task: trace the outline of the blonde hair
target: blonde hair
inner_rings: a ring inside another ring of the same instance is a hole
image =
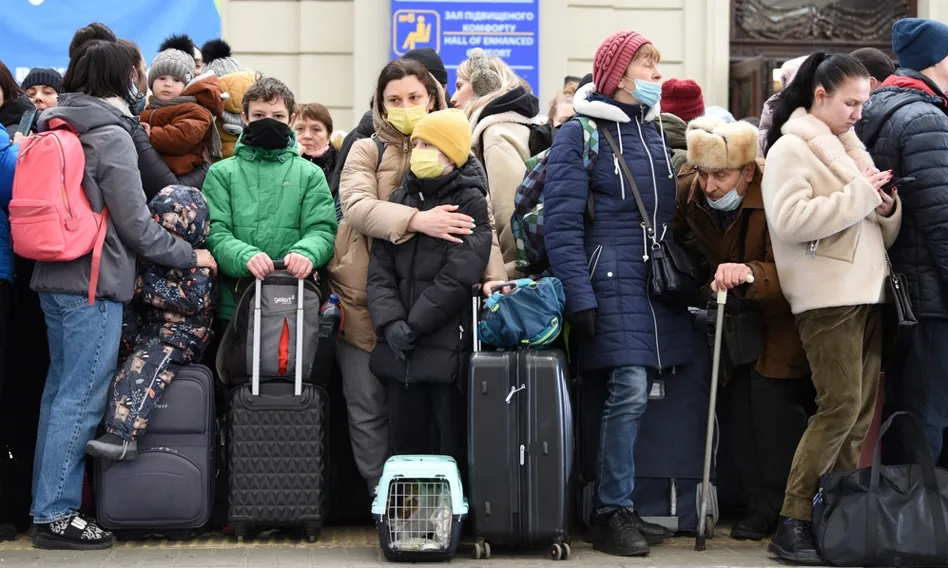
[[[550,101],[548,116],[548,123],[553,125],[557,109],[560,104],[572,104],[577,85],[574,83],[568,83],[562,90],[558,91]]]
[[[464,112],[474,124],[482,111],[488,104],[499,97],[516,88],[522,86],[521,80],[500,57],[488,56],[480,47],[471,51],[470,57],[457,68],[457,77],[464,81],[472,83],[472,88],[474,95],[463,108]]]
[[[656,64],[661,63],[661,54],[657,47],[655,47],[652,43],[648,43],[641,46],[634,54],[632,61],[637,61],[643,58],[647,58],[652,60]]]

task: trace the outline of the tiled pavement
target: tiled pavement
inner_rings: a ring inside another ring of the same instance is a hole
[[[342,529],[326,529],[317,543],[308,544],[286,539],[261,540],[239,544],[223,536],[202,537],[194,541],[178,543],[156,541],[120,543],[114,549],[79,553],[34,550],[24,535],[14,542],[0,543],[0,568],[67,568],[133,567],[148,568],[258,567],[325,568],[370,568],[387,564],[378,547],[375,532],[370,528]],[[463,547],[451,564],[454,568],[513,568],[543,566],[550,568],[727,567],[776,567],[782,565],[767,554],[765,543],[752,543],[733,540],[722,534],[708,541],[708,549],[703,552],[694,552],[694,538],[678,538],[654,548],[650,557],[633,559],[612,557],[595,552],[589,546],[578,539],[574,541],[573,554],[565,564],[553,562],[545,553],[514,553],[495,550],[491,560],[474,561],[470,555],[471,546]]]

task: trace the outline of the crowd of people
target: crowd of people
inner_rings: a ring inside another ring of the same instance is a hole
[[[381,69],[369,112],[342,140],[325,106],[299,103],[285,83],[242,67],[221,39],[198,48],[188,36],[171,36],[148,66],[137,47],[97,22],[75,32],[64,77],[51,69],[33,69],[20,86],[0,61],[0,333],[7,347],[3,409],[17,404],[8,386],[49,357],[41,403],[32,418],[37,424],[30,511],[36,547],[84,549],[108,547],[115,538],[81,509],[85,455],[131,461],[159,398],[181,366],[203,360],[213,367],[219,340],[233,316],[236,280],[266,277],[279,261],[298,279],[320,273],[345,310],[344,328],[333,349],[342,377],[355,462],[370,494],[376,492],[384,463],[393,453],[466,455],[462,389],[470,346],[470,291],[526,276],[511,224],[517,192],[532,157],[546,150],[545,223],[550,275],[563,281],[575,372],[608,382],[596,466],[594,548],[613,555],[643,555],[670,533],[641,519],[632,500],[636,474],[631,452],[648,402],[648,372],[688,364],[694,356],[692,317],[686,307],[651,294],[649,258],[665,245],[683,248],[708,273],[704,292],[731,289],[735,308],[758,314],[742,332],[763,338],[759,352],[726,360],[725,412],[732,416],[737,470],[748,497],[747,514],[732,527],[733,537],[759,540],[774,535],[770,550],[785,561],[821,563],[810,525],[820,474],[855,469],[880,396],[880,372],[885,365],[887,413],[907,409],[922,419],[931,456],[939,458],[948,421],[948,363],[938,341],[948,333],[948,212],[943,192],[948,188],[948,26],[931,20],[903,19],[891,28],[898,68],[883,52],[868,47],[849,54],[815,53],[783,65],[781,87],[756,117],[738,121],[719,106],[706,108],[697,82],[662,77],[660,48],[636,31],[619,31],[602,41],[586,78],[568,78],[542,117],[540,101],[504,61],[474,48],[450,87],[444,64],[432,49],[416,49]],[[8,211],[19,150],[30,134],[67,126],[78,135],[86,159],[82,185],[91,206],[107,223],[100,264],[91,269],[91,254],[68,262],[34,262],[14,255]],[[919,325],[906,332],[885,317],[891,273],[901,273]],[[28,133],[15,132],[25,111],[38,110]],[[601,134],[594,161],[589,159],[590,128]],[[912,460],[901,444],[893,443],[892,459]]]

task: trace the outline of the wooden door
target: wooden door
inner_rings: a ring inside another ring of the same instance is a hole
[[[738,61],[730,65],[729,84],[729,110],[737,120],[747,117],[759,117],[769,92],[768,84],[771,80],[771,71],[767,59],[758,56]]]

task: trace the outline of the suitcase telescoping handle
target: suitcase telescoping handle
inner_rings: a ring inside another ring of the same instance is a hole
[[[253,396],[259,396],[260,386],[261,330],[262,307],[261,303],[262,287],[263,281],[255,278],[255,297],[253,331],[254,338],[252,347],[253,355],[251,390]],[[302,369],[304,310],[304,279],[298,279],[297,299],[296,352],[295,379],[294,392],[299,397],[302,393]],[[286,264],[281,260],[273,260],[275,271],[286,271]]]
[[[478,337],[477,329],[478,325],[478,316],[480,311],[482,299],[482,284],[475,284],[472,288],[472,324],[473,352],[476,353],[481,350],[481,343]]]
[[[712,368],[705,450],[703,475],[701,489],[701,498],[695,547],[695,551],[704,551],[708,531],[707,520],[710,492],[710,475],[714,436],[714,428],[717,390],[719,378],[720,360],[724,322],[724,313],[728,293],[725,287],[716,292],[717,313]],[[754,275],[750,274],[745,278],[745,283],[750,284],[754,282]]]

